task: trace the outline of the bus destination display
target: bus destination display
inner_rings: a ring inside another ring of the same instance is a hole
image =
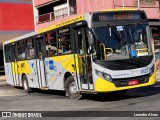
[[[93,22],[104,21],[119,20],[135,20],[142,19],[146,19],[146,15],[142,12],[136,12],[134,11],[130,12],[126,12],[122,11],[124,12],[111,12],[97,13],[93,15]]]

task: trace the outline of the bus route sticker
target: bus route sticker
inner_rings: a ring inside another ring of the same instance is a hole
[[[123,26],[116,26],[118,32],[119,31],[123,31]]]
[[[54,70],[54,61],[53,60],[49,60],[49,70],[52,71]]]
[[[33,62],[31,65],[31,71],[34,72],[35,72],[35,64]]]

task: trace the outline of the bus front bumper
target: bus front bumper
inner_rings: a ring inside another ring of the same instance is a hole
[[[116,87],[115,84],[109,81],[105,80],[101,78],[100,77],[96,79],[95,84],[95,91],[98,92],[107,92],[116,91],[129,89],[141,87],[153,85],[156,81],[156,73],[154,70],[154,72],[150,77],[148,82],[146,83],[140,84],[129,86],[120,87]]]

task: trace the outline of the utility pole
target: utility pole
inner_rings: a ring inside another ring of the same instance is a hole
[[[124,10],[124,0],[122,0],[122,5]]]
[[[67,0],[68,13],[68,16],[70,16],[70,5],[69,0]]]
[[[160,0],[158,0],[159,8],[159,12],[160,10]]]
[[[138,9],[140,9],[140,0],[138,0]]]

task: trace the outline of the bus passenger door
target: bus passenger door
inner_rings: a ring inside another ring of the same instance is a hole
[[[76,60],[76,65],[78,78],[78,82],[80,86],[81,90],[92,90],[94,89],[93,86],[92,72],[91,55],[90,56],[88,49],[89,51],[89,46],[88,41],[87,32],[85,28],[78,28],[80,29],[75,29],[74,34],[75,34],[76,48],[78,53],[76,57],[74,58],[76,58],[75,62]]]
[[[12,66],[12,72],[14,84],[16,87],[18,85],[19,87],[20,83],[18,75],[18,71],[17,58],[18,54],[17,56],[17,52],[16,49],[17,51],[17,46],[15,44],[11,46],[11,54],[12,62],[11,60]]]
[[[38,78],[40,83],[40,87],[43,88],[47,88],[48,86],[48,82],[46,78],[46,77],[45,62],[44,64],[45,60],[45,41],[43,36],[35,39],[36,44],[36,48],[37,60],[37,66]]]

